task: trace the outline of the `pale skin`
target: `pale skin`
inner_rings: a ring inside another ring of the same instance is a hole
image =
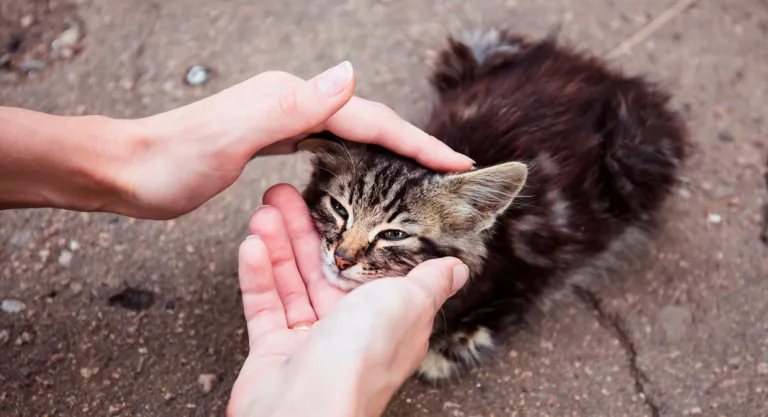
[[[232,184],[253,157],[293,152],[295,142],[313,132],[328,130],[349,140],[379,144],[439,171],[466,171],[473,163],[402,119],[384,105],[353,97],[355,80],[351,65],[345,62],[308,81],[286,73],[266,72],[194,104],[143,119],[121,120],[98,116],[72,117],[54,116],[21,109],[0,107],[0,209],[46,207],[114,213],[144,219],[170,219],[189,213]],[[266,206],[255,212],[250,222],[251,237],[241,244],[239,273],[250,344],[250,352],[233,389],[228,409],[229,416],[290,416],[305,415],[378,416],[394,393],[424,358],[433,320],[440,306],[467,281],[468,270],[457,258],[436,259],[420,265],[404,278],[383,278],[347,294],[327,284],[320,269],[320,241],[298,190],[283,184],[270,189],[263,198]]]

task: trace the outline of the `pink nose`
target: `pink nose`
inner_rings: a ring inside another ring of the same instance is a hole
[[[353,260],[346,255],[346,250],[342,248],[335,251],[334,255],[335,265],[342,271],[354,265]]]

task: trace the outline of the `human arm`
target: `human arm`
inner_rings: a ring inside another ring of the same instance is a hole
[[[98,116],[68,117],[57,116],[0,106],[0,208],[55,207],[86,211],[106,211],[140,218],[165,219],[177,217],[196,208],[233,183],[253,156],[293,152],[295,141],[309,133],[326,129],[348,140],[379,144],[437,170],[462,171],[470,168],[472,162],[402,119],[384,105],[353,97],[355,79],[350,65],[344,63],[308,81],[283,72],[266,72],[207,98],[183,107],[143,119],[121,120]]]

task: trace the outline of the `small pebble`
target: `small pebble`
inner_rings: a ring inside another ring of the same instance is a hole
[[[18,300],[12,299],[4,299],[0,305],[0,310],[6,313],[13,314],[18,313],[25,309],[26,307],[24,303]]]
[[[81,368],[80,371],[81,376],[85,379],[88,379],[95,375],[99,373],[99,368],[97,367],[89,367],[85,368]]]
[[[733,142],[734,138],[731,132],[727,130],[723,130],[718,133],[718,138],[720,141],[727,142]]]
[[[27,28],[31,26],[34,22],[34,16],[30,14],[23,16],[20,21],[20,25],[24,28]]]
[[[757,373],[763,375],[768,374],[768,364],[767,362],[763,362],[757,365]]]
[[[165,303],[165,308],[167,311],[171,311],[175,310],[176,304],[174,300],[170,300]]]
[[[17,346],[21,346],[26,344],[32,341],[32,336],[31,334],[27,332],[23,332],[20,336],[20,337],[15,340],[14,344]]]
[[[31,373],[31,372],[30,368],[25,366],[26,367],[21,367],[19,371],[22,376],[24,377],[28,377]]]
[[[713,213],[709,213],[707,217],[707,221],[711,224],[720,224],[722,221],[722,217],[718,214]]]
[[[81,35],[81,30],[79,25],[75,24],[70,26],[70,28],[63,32],[52,42],[51,46],[55,55],[67,59],[73,56],[77,50]]]
[[[69,266],[72,260],[73,256],[72,252],[71,252],[67,250],[63,250],[60,255],[58,259],[58,263],[63,266]]]
[[[12,245],[21,247],[27,245],[31,235],[30,231],[25,231],[18,234],[14,235],[9,238],[8,243]]]
[[[69,242],[69,248],[72,252],[77,251],[80,247],[79,243],[76,241],[73,240]]]
[[[203,392],[208,393],[212,390],[213,383],[215,382],[217,378],[215,374],[206,373],[208,374],[200,374],[198,378],[198,384],[200,384],[203,390]]]
[[[10,333],[9,331],[4,329],[5,330],[0,331],[0,346],[1,346],[7,343],[10,339]]]
[[[10,66],[12,60],[10,54],[6,53],[1,55],[0,56],[0,69]]]
[[[213,70],[201,65],[197,65],[190,68],[187,73],[186,78],[187,84],[194,86],[200,86],[206,84],[210,79],[213,74]]]
[[[42,61],[36,60],[30,60],[26,61],[19,62],[16,67],[18,70],[26,72],[37,71],[44,69],[46,67],[46,63]]]

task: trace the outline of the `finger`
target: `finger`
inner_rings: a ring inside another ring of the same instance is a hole
[[[242,295],[244,312],[247,323],[250,345],[263,335],[273,331],[287,328],[284,309],[274,282],[269,254],[266,245],[256,236],[250,236],[240,245],[239,256],[239,278]]]
[[[262,136],[270,139],[270,143],[301,134],[320,125],[345,105],[353,95],[355,82],[353,67],[349,62],[345,61],[312,79],[307,82],[300,83],[286,91],[273,96],[261,115],[263,121],[259,126]],[[261,146],[265,146],[269,143],[262,143]]]
[[[322,268],[320,250],[321,241],[312,221],[308,207],[299,193],[294,187],[286,184],[279,184],[269,189],[264,195],[264,203],[272,206],[278,209],[286,221],[286,227],[299,271],[306,285],[310,300],[318,318],[322,318],[342,298],[345,293],[329,284],[322,273]]]
[[[298,270],[284,220],[279,211],[275,207],[265,206],[254,212],[249,223],[251,233],[260,237],[265,244],[270,258],[274,281],[284,309],[288,328],[303,323],[312,323],[316,322],[316,316],[310,302],[306,287]]]
[[[380,145],[394,152],[406,157],[411,158],[430,168],[441,171],[451,171],[462,172],[470,169],[475,161],[454,151],[444,143],[424,132],[412,124],[399,117],[395,112],[382,104],[362,99],[354,96],[344,107],[335,114],[324,124],[325,128],[338,136],[347,140]]]
[[[436,313],[449,297],[457,292],[466,282],[469,276],[469,270],[461,261],[455,258],[442,258],[427,261],[419,265],[410,272],[407,277],[411,282],[416,284],[426,292],[433,302],[434,313]]]

